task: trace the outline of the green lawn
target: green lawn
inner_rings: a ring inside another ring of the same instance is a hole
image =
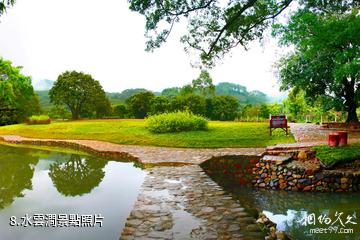
[[[346,146],[338,147],[330,147],[326,145],[313,147],[314,150],[316,150],[316,157],[323,163],[328,166],[330,166],[339,162],[346,162],[360,159],[360,143],[355,143]]]
[[[146,129],[144,120],[126,120],[86,120],[63,122],[54,122],[49,125],[30,125],[22,124],[0,127],[0,135],[18,135],[26,137],[39,138],[83,139],[101,140],[121,144],[148,145],[156,146],[208,148],[219,147],[264,147],[278,143],[289,143],[294,142],[293,136],[286,136],[281,130],[276,130],[274,135],[270,137],[268,131],[268,123],[255,123],[223,122],[213,121],[209,122],[209,131],[199,131],[159,134],[155,134],[151,133]]]

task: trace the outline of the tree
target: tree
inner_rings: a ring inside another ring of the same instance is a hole
[[[220,59],[233,48],[240,45],[246,48],[249,42],[257,38],[261,38],[264,32],[277,18],[294,0],[238,0],[223,2],[225,1],[205,0],[176,0],[154,1],[129,0],[130,4],[129,8],[145,16],[146,24],[147,50],[152,50],[158,47],[167,40],[175,24],[184,18],[188,20],[188,33],[180,39],[185,45],[185,51],[195,50],[200,54],[200,58],[203,63],[209,66],[213,65],[216,60]],[[328,0],[300,0],[300,6],[305,7],[312,11],[321,11],[325,12],[332,11],[344,12],[353,7],[360,6],[359,0],[344,0],[340,1]]]
[[[149,91],[143,88],[135,88],[133,89],[126,89],[124,90],[120,93],[106,93],[108,98],[112,101],[111,102],[116,104],[121,103],[125,103],[125,100],[130,97],[137,93],[141,92],[145,92]]]
[[[119,118],[124,118],[128,117],[128,110],[126,105],[124,104],[119,104],[115,106],[113,110],[115,116],[117,116]]]
[[[172,88],[167,88],[163,89],[163,91],[161,93],[162,96],[169,97],[174,97],[178,95],[179,93],[180,95],[181,88],[179,87],[170,87]]]
[[[239,106],[238,100],[235,97],[231,96],[215,96],[207,99],[207,117],[208,117],[213,120],[230,121],[234,120],[237,115]]]
[[[31,82],[31,78],[27,76],[22,75],[20,71],[23,68],[12,66],[12,62],[0,58],[0,110],[5,111],[11,110],[13,114],[9,115],[5,113],[4,117],[1,113],[0,125],[16,123],[23,121],[27,117],[35,113],[38,113],[40,109],[39,104],[38,98],[34,92]]]
[[[358,122],[356,110],[359,105],[360,95],[360,17],[355,10],[349,13],[325,15],[315,14],[306,10],[300,10],[297,14],[293,16],[288,24],[281,26],[276,26],[275,31],[281,38],[281,43],[287,45],[293,45],[295,48],[294,52],[289,55],[282,58],[279,63],[279,74],[281,82],[281,89],[285,90],[294,87],[301,89],[305,92],[305,96],[309,103],[320,99],[338,109],[344,108],[348,114],[346,122]]]
[[[65,104],[70,110],[72,115],[72,119],[79,119],[80,115],[85,108],[88,111],[94,110],[95,111],[98,104],[107,101],[104,90],[98,81],[93,79],[91,75],[80,72],[72,71],[66,71],[58,77],[57,81],[55,81],[54,86],[50,89],[49,94],[51,102],[55,104]]]
[[[205,116],[206,114],[206,101],[205,97],[200,95],[194,94],[189,94],[185,95],[180,95],[173,99],[171,103],[172,109],[174,111],[180,110],[181,111],[190,111],[195,114]]]
[[[207,96],[211,96],[215,94],[215,86],[213,85],[213,81],[208,71],[202,70],[198,78],[194,79],[192,82],[192,86],[194,90],[198,92],[202,95],[206,97]]]
[[[270,110],[267,104],[261,104],[259,110],[259,117],[266,119],[269,118],[270,112]]]
[[[16,1],[17,0],[0,0],[0,16],[4,14],[6,11],[6,9],[14,5]]]
[[[155,115],[153,114],[158,114],[170,111],[171,108],[170,103],[170,99],[166,97],[162,96],[157,96],[153,98],[151,102],[151,107],[150,114]]]
[[[148,92],[141,92],[134,95],[125,100],[128,107],[129,112],[133,117],[142,119],[146,117],[150,111],[151,109],[151,103],[153,99],[155,96],[152,92],[146,91]]]
[[[194,94],[195,91],[191,84],[187,84],[183,86],[180,91],[180,95],[183,95]]]
[[[71,117],[71,115],[68,109],[63,105],[56,105],[52,106],[49,112],[49,116],[52,118],[54,118],[59,119],[59,118],[63,119],[67,119]]]

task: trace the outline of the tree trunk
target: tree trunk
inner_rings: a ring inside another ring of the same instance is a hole
[[[78,120],[79,118],[79,112],[75,110],[73,110],[71,111],[72,115],[72,119],[74,120]]]
[[[359,123],[359,120],[357,116],[356,110],[358,105],[356,100],[355,87],[355,78],[351,78],[351,80],[349,83],[346,78],[345,80],[344,78],[345,88],[345,97],[346,101],[345,103],[347,107],[348,116],[347,117],[346,123]]]
[[[359,120],[357,116],[356,110],[356,106],[355,104],[351,106],[348,106],[348,114],[347,118],[346,123],[359,123]]]

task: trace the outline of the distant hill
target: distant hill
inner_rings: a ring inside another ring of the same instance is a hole
[[[264,93],[260,91],[247,91],[246,87],[238,84],[223,82],[216,85],[216,94],[221,95],[228,95],[236,97],[239,101],[240,104],[262,104],[262,103],[278,101],[283,97],[279,97],[280,99],[269,97]],[[135,94],[140,92],[151,91],[143,88],[135,88],[133,89],[126,89],[121,92],[106,92],[106,95],[109,99],[112,105],[116,105],[120,103],[125,103],[126,99]],[[38,93],[41,108],[47,110],[52,107],[48,94],[49,90],[52,86],[54,82],[50,80],[42,80],[40,84],[42,88],[49,88],[45,90],[36,90],[37,95]],[[164,89],[162,93],[157,92],[153,92],[156,96],[160,95],[169,96],[177,95],[180,91],[179,87],[170,88]]]
[[[124,103],[127,98],[135,94],[140,92],[144,92],[149,91],[149,90],[142,88],[135,88],[133,89],[126,89],[121,92],[122,93],[117,92],[109,93],[107,91],[106,95],[109,99],[112,104],[115,104]]]
[[[36,91],[43,91],[51,89],[54,83],[54,81],[48,79],[45,79],[41,80],[33,81],[33,86]]]
[[[264,103],[268,101],[268,98],[266,94],[262,92],[257,90],[248,92],[246,87],[241,85],[227,82],[222,82],[218,84],[217,84],[215,90],[217,95],[228,95],[236,97],[239,100],[240,104],[259,104]]]

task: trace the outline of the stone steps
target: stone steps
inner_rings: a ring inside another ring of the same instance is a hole
[[[291,161],[292,155],[286,154],[288,155],[265,155],[262,157],[260,161],[273,163],[278,164],[276,165],[282,164],[289,161],[290,159]]]

